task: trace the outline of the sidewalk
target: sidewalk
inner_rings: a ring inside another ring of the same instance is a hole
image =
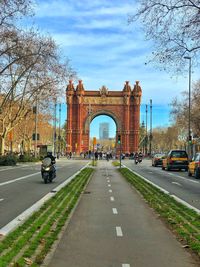
[[[181,245],[149,206],[145,202],[135,189],[132,188],[119,173],[115,167],[113,167],[111,162],[103,161],[98,161],[98,166],[79,203],[62,237],[57,246],[47,258],[44,266],[53,267],[153,267],[189,267],[200,266],[192,257]]]

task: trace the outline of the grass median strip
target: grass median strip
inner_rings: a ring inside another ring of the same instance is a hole
[[[174,198],[166,194],[141,178],[126,168],[118,169],[127,180],[129,182],[139,191],[152,208],[154,208],[173,230],[184,244],[189,247],[200,257],[200,216],[193,210],[176,201]]]
[[[11,266],[15,267],[30,266],[39,266],[50,249],[53,243],[57,238],[71,211],[75,205],[93,170],[92,168],[85,168],[66,186],[62,189],[51,199],[46,202],[39,211],[35,213],[22,225],[12,232],[0,242],[0,267],[6,267]]]

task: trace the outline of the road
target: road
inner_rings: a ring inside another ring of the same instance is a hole
[[[84,166],[89,162],[85,160],[69,160],[60,158],[62,159],[57,160],[57,178],[50,184],[44,184],[40,173],[41,163],[34,164],[36,163],[21,164],[17,166],[13,167],[0,167],[0,228],[1,228],[11,221],[35,203],[60,184],[67,179]]]
[[[171,194],[169,195],[174,195],[185,201],[192,206],[200,210],[200,180],[198,180],[193,177],[189,177],[185,171],[165,171],[160,167],[151,167],[151,160],[144,159],[142,163],[136,165],[133,160],[123,160],[122,163],[126,166],[135,171],[150,181],[161,187],[166,190]]]
[[[153,211],[130,184],[125,180],[111,163],[106,161],[99,161],[96,170],[91,179],[69,223],[67,228],[54,252],[48,258],[43,266],[53,267],[57,266],[62,267],[135,267],[170,267],[190,267],[199,266],[192,257],[178,242],[173,235]]]

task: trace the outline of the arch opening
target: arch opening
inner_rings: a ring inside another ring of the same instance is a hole
[[[98,114],[91,120],[89,128],[89,136],[90,136],[89,140],[90,146],[90,150],[94,150],[104,155],[107,153],[114,155],[116,154],[116,136],[117,126],[116,122],[111,116],[103,114]],[[96,138],[96,146],[95,144],[93,148],[93,138]]]

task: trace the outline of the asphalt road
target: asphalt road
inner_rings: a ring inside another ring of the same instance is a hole
[[[185,171],[166,171],[159,167],[151,167],[151,160],[144,159],[141,163],[136,165],[133,160],[123,160],[122,163],[123,164],[141,175],[150,181],[161,187],[166,190],[172,195],[174,195],[185,201],[194,207],[200,210],[200,180],[198,180],[193,177],[189,177]]]
[[[35,163],[22,164],[18,166],[12,167],[0,167],[0,228],[1,228],[14,219],[23,212],[43,197],[53,189],[63,182],[88,163],[88,161],[84,160],[69,160],[62,158],[57,161],[57,178],[50,184],[44,184],[40,172],[41,164],[39,163],[35,164]]]
[[[99,161],[96,170],[79,203],[52,257],[50,254],[43,266],[53,267],[57,266],[62,267],[162,267],[190,267],[199,266],[192,257],[181,245],[153,211],[130,184],[125,180],[111,163],[106,161]]]

